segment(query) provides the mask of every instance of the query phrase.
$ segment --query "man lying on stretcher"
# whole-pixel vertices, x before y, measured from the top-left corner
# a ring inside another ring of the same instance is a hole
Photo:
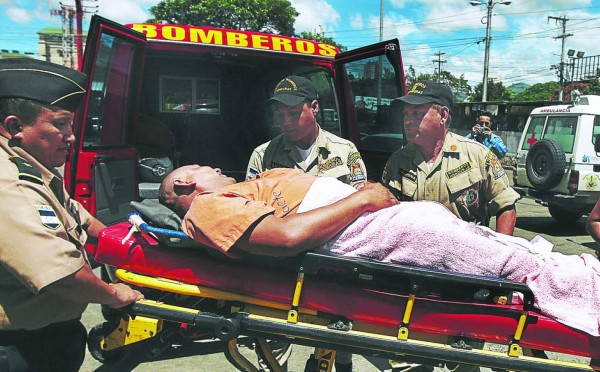
[[[564,324],[595,336],[600,336],[600,262],[591,255],[571,256],[553,252],[544,254],[536,253],[535,246],[523,239],[497,233],[486,227],[462,221],[440,204],[428,201],[400,202],[381,184],[367,184],[359,191],[332,178],[318,178],[290,169],[275,169],[262,173],[254,179],[240,183],[211,167],[192,165],[176,169],[165,178],[160,188],[160,201],[183,217],[182,230],[195,240],[233,257],[249,254],[276,256],[292,256],[308,250],[326,251],[338,256],[356,257],[462,273],[498,277],[528,285],[534,294],[536,306],[546,315]]]

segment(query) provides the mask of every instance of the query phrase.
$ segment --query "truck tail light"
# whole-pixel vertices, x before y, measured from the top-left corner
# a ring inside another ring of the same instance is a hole
[[[576,194],[578,190],[579,176],[579,171],[575,170],[571,170],[569,177],[568,184],[568,190],[570,195],[572,195]]]

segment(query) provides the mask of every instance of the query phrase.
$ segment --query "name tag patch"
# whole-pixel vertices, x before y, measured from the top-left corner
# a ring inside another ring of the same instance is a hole
[[[334,168],[340,166],[344,165],[344,163],[340,157],[336,155],[336,157],[329,159],[325,162],[321,164],[318,165],[319,174],[320,173],[322,173]]]
[[[45,205],[36,205],[35,207],[37,210],[40,217],[42,224],[46,227],[55,230],[61,225],[60,221],[52,207]]]
[[[465,173],[469,171],[473,168],[471,163],[467,162],[462,164],[457,167],[446,172],[446,177],[449,179],[453,178],[461,174]]]
[[[400,178],[403,178],[413,183],[416,183],[417,177],[417,176],[414,172],[400,168],[399,167],[398,172]]]

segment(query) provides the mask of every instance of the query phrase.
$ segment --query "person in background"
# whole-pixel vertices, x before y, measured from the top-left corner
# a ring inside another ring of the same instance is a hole
[[[478,119],[476,125],[472,127],[471,133],[467,134],[466,138],[472,139],[484,145],[488,148],[500,159],[504,157],[508,151],[508,150],[501,137],[493,133],[492,128],[492,121],[490,113],[483,113]]]
[[[74,141],[73,128],[73,112],[84,97],[87,75],[65,67],[29,58],[0,59],[0,189],[0,237],[0,359],[0,371],[78,371],[84,359],[87,335],[80,318],[88,303],[99,303],[118,308],[143,298],[140,292],[120,283],[109,285],[96,277],[85,258],[83,251],[85,242],[93,241],[104,226],[66,193],[61,175],[55,168],[64,165],[67,154]]]
[[[516,218],[515,204],[519,198],[519,194],[510,187],[508,178],[497,156],[483,145],[449,131],[453,98],[450,88],[439,83],[420,81],[415,84],[406,96],[398,98],[403,107],[405,134],[409,143],[401,149],[392,154],[384,169],[382,182],[400,201],[417,200],[430,200],[439,202],[448,208],[458,217],[466,221],[488,225],[490,216],[496,216],[496,232],[513,235]]]
[[[332,177],[355,187],[367,181],[367,171],[360,154],[352,142],[341,138],[322,129],[317,123],[317,119],[320,108],[315,87],[308,78],[297,76],[288,76],[280,81],[275,87],[273,96],[266,102],[274,111],[275,122],[279,125],[283,133],[270,141],[259,146],[254,150],[248,163],[246,179],[251,179],[261,172],[274,168],[294,168],[306,173],[320,177]]]

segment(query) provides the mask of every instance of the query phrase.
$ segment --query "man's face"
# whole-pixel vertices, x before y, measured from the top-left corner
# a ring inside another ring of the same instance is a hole
[[[220,169],[207,166],[191,165],[190,168],[189,176],[196,184],[196,189],[199,191],[210,190],[237,183],[235,179],[222,174]]]
[[[287,106],[281,103],[275,103],[274,112],[275,121],[280,127],[287,139],[301,148],[306,148],[314,142],[318,131],[314,114],[310,103],[304,102],[296,106]]]
[[[73,115],[70,111],[63,110],[53,111],[43,107],[41,112],[32,123],[25,123],[21,127],[21,132],[14,136],[20,140],[20,146],[43,165],[48,168],[60,167],[65,163],[67,154],[71,145],[75,139],[72,129]]]
[[[437,139],[440,135],[440,130],[441,116],[439,111],[433,107],[433,104],[414,105],[406,104],[404,106],[404,127],[406,136],[408,141],[418,144],[427,142],[431,142],[432,139]]]
[[[485,126],[485,127],[490,128],[491,126],[491,118],[487,116],[483,116],[483,115],[479,117],[478,125]]]

